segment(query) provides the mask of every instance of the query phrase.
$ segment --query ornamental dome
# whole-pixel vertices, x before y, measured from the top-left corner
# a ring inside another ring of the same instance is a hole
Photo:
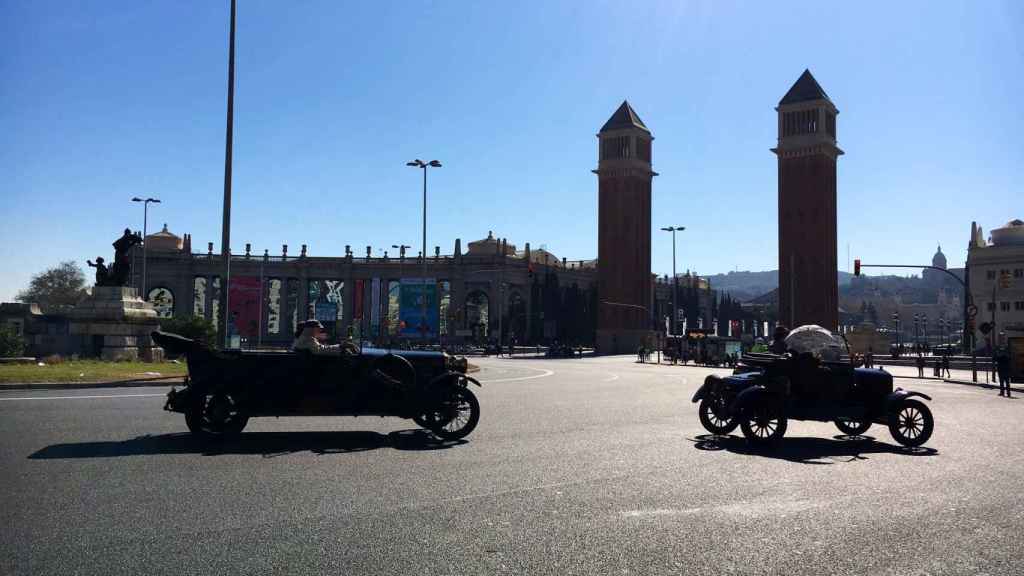
[[[145,241],[148,250],[153,251],[180,251],[183,246],[183,239],[169,231],[166,222],[161,231],[146,236]]]
[[[947,269],[947,261],[945,256],[941,250],[941,246],[942,245],[938,246],[936,254],[933,256],[932,263],[933,266],[943,269]]]

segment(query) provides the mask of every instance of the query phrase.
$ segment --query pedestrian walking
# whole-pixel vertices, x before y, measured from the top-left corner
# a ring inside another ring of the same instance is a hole
[[[874,359],[873,354],[873,350],[870,346],[865,356],[865,368],[873,368],[873,361]]]
[[[941,377],[941,363],[939,359],[935,359],[933,371],[933,376],[937,378]]]
[[[918,371],[918,378],[924,378],[924,374],[925,360],[922,354],[919,351],[917,356],[916,363]]]
[[[951,378],[949,353],[942,356],[942,369],[944,374],[946,378]]]
[[[996,359],[996,364],[1000,388],[1000,396],[1004,396],[1004,389],[1006,398],[1011,398],[1010,377],[1010,360],[1009,355],[1006,349],[1002,348],[997,352]]]

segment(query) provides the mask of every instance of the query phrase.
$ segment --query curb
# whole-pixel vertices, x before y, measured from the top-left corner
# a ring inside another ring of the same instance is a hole
[[[27,383],[9,384],[0,384],[0,392],[8,390],[14,391],[19,390],[57,390],[80,389],[112,388],[149,387],[183,385],[184,377],[160,377],[155,378],[100,382]],[[467,369],[467,373],[480,372],[480,367],[470,364]]]
[[[95,382],[26,383],[14,384],[0,384],[0,391],[31,390],[56,390],[79,389],[110,388],[145,387],[166,386],[173,386],[183,384],[184,377],[162,377],[158,378],[139,379],[115,381]]]
[[[954,384],[990,389],[994,390],[999,388],[998,382],[991,383],[979,382],[975,382],[968,380],[947,379],[943,379],[944,382]],[[1012,382],[1009,390],[1023,394],[1024,394],[1024,388],[1018,386],[1014,386]]]

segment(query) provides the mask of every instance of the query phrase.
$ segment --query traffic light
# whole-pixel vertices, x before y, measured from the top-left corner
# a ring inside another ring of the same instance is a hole
[[[861,274],[861,263],[860,259],[855,259],[854,262],[854,275],[856,276],[860,276]]]

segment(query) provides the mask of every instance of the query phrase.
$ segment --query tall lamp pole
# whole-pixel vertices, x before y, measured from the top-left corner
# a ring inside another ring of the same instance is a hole
[[[161,203],[160,199],[150,198],[143,199],[138,197],[134,197],[130,200],[134,202],[140,202],[144,204],[144,217],[143,240],[143,264],[142,266],[141,295],[144,300],[148,300],[146,267],[147,265],[147,245],[145,241],[147,234],[148,212],[148,203]]]
[[[660,228],[664,231],[671,232],[672,236],[673,256],[673,300],[672,321],[671,326],[673,335],[678,333],[677,324],[678,307],[677,302],[678,283],[676,269],[676,231],[682,231],[686,228],[678,225]]]
[[[224,348],[230,345],[229,313],[230,263],[230,229],[231,207],[232,162],[233,126],[234,68],[235,54],[236,0],[231,0],[230,19],[228,85],[225,161],[224,181],[221,255],[224,269],[222,291],[224,301],[223,312]]]
[[[427,333],[429,328],[426,323],[427,315],[427,292],[426,288],[427,274],[427,251],[426,234],[427,212],[427,167],[438,168],[442,166],[440,162],[436,160],[425,162],[417,158],[413,161],[407,162],[407,166],[419,168],[423,169],[423,202],[422,251],[421,255],[422,261],[422,274],[423,288],[421,294],[421,318],[424,341],[426,340]]]

